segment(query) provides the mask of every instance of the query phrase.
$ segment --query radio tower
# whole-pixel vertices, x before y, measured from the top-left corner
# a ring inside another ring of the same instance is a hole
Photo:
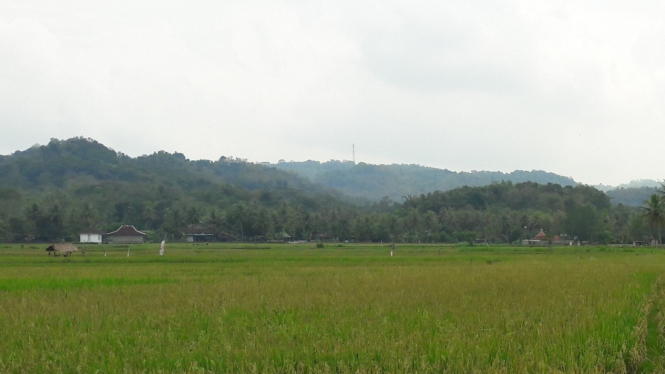
[[[356,163],[355,162],[355,144],[352,144],[352,160],[355,166]]]

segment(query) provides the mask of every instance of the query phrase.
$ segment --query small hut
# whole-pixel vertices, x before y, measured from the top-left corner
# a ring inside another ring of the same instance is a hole
[[[49,256],[53,253],[55,257],[62,255],[65,257],[70,257],[73,252],[78,252],[78,247],[70,243],[63,243],[61,244],[51,244],[46,250]]]
[[[184,232],[186,238],[186,242],[190,243],[199,242],[210,242],[214,240],[214,232],[213,228],[208,225],[202,224],[192,224],[187,227]]]

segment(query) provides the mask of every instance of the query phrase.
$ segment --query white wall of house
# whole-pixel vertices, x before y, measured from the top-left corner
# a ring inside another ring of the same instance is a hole
[[[95,234],[81,233],[80,236],[80,242],[83,243],[102,243],[102,234]]]

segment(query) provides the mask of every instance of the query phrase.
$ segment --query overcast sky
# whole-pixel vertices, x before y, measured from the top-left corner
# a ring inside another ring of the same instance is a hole
[[[356,150],[356,160],[371,163],[413,163],[458,171],[540,169],[571,177],[583,183],[617,184],[640,178],[663,179],[665,119],[665,3],[661,1],[394,1],[386,0],[358,1],[175,1],[7,0],[0,2],[0,154],[8,154],[54,138],[89,137],[133,157],[161,150],[184,153],[189,159],[217,159],[224,154],[254,161],[351,159],[352,143]]]

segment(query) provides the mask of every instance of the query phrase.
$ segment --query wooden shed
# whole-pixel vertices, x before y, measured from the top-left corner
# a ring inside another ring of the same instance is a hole
[[[61,255],[65,257],[69,257],[74,252],[78,251],[78,247],[70,243],[64,243],[60,244],[51,244],[46,250],[50,256],[53,251],[54,256],[57,257]]]

